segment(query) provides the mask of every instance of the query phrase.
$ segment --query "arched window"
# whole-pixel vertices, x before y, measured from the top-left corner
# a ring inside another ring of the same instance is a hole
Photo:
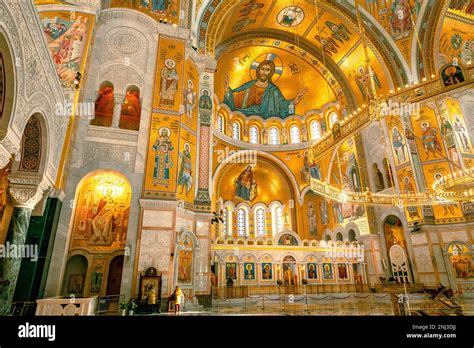
[[[254,144],[258,144],[259,142],[259,130],[257,126],[251,126],[250,129],[250,143]]]
[[[297,143],[298,143],[301,141],[300,138],[300,131],[298,126],[296,125],[292,125],[290,128],[290,140],[292,144]]]
[[[349,230],[348,234],[348,238],[350,242],[356,241],[356,236],[355,231],[351,229],[352,230]]]
[[[372,166],[373,170],[373,174],[375,178],[376,193],[377,192],[385,189],[385,186],[382,172],[380,171],[378,166],[377,163],[373,163]]]
[[[327,241],[331,241],[331,236],[330,235],[326,235],[325,240]]]
[[[311,139],[314,140],[319,140],[321,137],[321,128],[320,124],[317,120],[313,120],[310,125]]]
[[[338,232],[336,235],[336,240],[339,241],[343,241],[343,238],[342,233]]]
[[[224,133],[225,126],[225,122],[224,117],[223,115],[219,115],[218,118],[217,127],[219,132]]]
[[[247,218],[248,220],[247,212],[244,208],[240,208],[237,213],[237,223],[238,235],[239,237],[243,237],[247,236]]]
[[[122,107],[120,119],[119,128],[123,129],[134,130],[139,130],[140,118],[141,114],[140,93],[139,88],[132,86],[127,89],[125,99]]]
[[[273,207],[272,212],[272,219],[273,235],[275,235],[280,232],[283,231],[283,212],[282,207],[281,205],[277,205]]]
[[[336,112],[332,112],[329,117],[329,125],[331,129],[333,125],[334,125],[334,123],[338,121],[338,114]]]
[[[276,145],[280,144],[280,142],[279,131],[277,127],[271,127],[269,130],[269,144],[272,145]]]
[[[226,206],[224,210],[223,219],[224,220],[223,227],[223,234],[226,236],[232,236],[232,211],[231,207],[227,206]]]
[[[266,235],[265,224],[265,209],[263,208],[257,208],[255,212],[255,219],[256,233],[257,237],[263,237]]]
[[[100,87],[98,96],[95,103],[95,117],[91,120],[90,124],[96,126],[109,127],[112,125],[112,121],[115,102],[114,97],[114,86],[109,82],[103,82]]]
[[[241,138],[241,132],[240,123],[236,121],[233,124],[233,129],[232,127],[233,132],[232,137],[236,140],[240,140]]]
[[[391,167],[389,163],[387,158],[384,158],[383,163],[383,165],[386,176],[388,183],[388,187],[393,187],[393,179]]]

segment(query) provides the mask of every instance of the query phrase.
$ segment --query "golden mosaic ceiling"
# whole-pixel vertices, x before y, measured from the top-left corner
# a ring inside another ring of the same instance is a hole
[[[305,86],[313,89],[317,96],[307,96],[297,112],[301,114],[308,110],[318,108],[330,102],[340,101],[351,108],[366,103],[370,93],[364,85],[368,79],[364,47],[357,24],[333,7],[321,2],[316,6],[310,1],[257,0],[231,1],[223,3],[216,9],[211,18],[206,33],[207,52],[215,52],[218,62],[218,73],[231,76],[231,87],[235,88],[249,79],[248,73],[241,74],[237,69],[248,69],[258,56],[265,54],[276,55],[283,71],[280,83],[283,94],[294,97],[297,93],[298,86]],[[392,74],[376,48],[368,38],[368,55],[375,74],[377,90],[381,93],[388,93],[394,86]],[[223,86],[217,85],[216,90],[220,97]],[[225,81],[223,76],[215,81]]]

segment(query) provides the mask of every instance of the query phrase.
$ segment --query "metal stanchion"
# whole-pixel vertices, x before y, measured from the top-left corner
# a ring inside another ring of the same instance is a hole
[[[308,304],[308,298],[306,289],[306,285],[304,285],[305,302],[305,311],[307,312],[309,311]]]

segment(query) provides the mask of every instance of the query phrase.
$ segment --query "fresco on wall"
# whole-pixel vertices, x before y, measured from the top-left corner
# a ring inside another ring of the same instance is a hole
[[[398,245],[405,249],[406,248],[406,244],[403,226],[401,222],[397,217],[391,215],[386,218],[384,225],[384,233],[388,251],[394,245]]]
[[[436,119],[435,111],[427,106],[420,109],[420,117],[417,119],[413,118],[412,121],[416,142],[421,161],[435,160],[444,158],[446,155],[444,148],[441,142],[441,136],[438,123]]]
[[[266,119],[273,116],[284,118],[294,114],[296,105],[301,102],[306,92],[305,88],[300,89],[293,99],[286,99],[280,89],[275,83],[283,72],[283,63],[280,57],[273,53],[267,53],[256,58],[250,66],[250,72],[251,80],[246,82],[240,86],[235,88],[230,88],[230,81],[228,76],[225,77],[224,86],[224,102],[233,111],[238,111],[248,116],[256,115]]]
[[[438,180],[446,176],[453,174],[447,161],[434,164],[427,164],[423,165],[423,171],[425,178],[427,186],[431,189],[436,180]],[[459,218],[463,216],[462,210],[459,204],[455,203],[453,204],[432,205],[436,220],[437,219],[446,219]]]
[[[195,130],[197,129],[198,101],[199,77],[196,65],[190,61],[188,59],[185,64],[185,71],[183,87],[184,88],[183,93],[182,123],[185,124]],[[206,107],[206,105],[202,105],[204,110]],[[212,99],[211,104],[212,106]]]
[[[182,199],[192,204],[194,200],[194,189],[196,174],[195,166],[196,162],[196,136],[183,128],[181,130],[178,159],[177,188],[177,195],[178,199]]]
[[[185,153],[183,144],[179,145],[180,133],[180,109],[183,110],[182,102],[184,59],[184,42],[165,36],[160,36],[153,102],[153,111],[151,119],[151,126],[147,160],[144,196],[149,197],[176,197],[176,190],[178,183],[178,174],[180,167],[189,170],[188,156],[184,155],[185,160],[178,163],[179,154]],[[188,177],[189,171],[182,171],[181,181],[183,190],[190,187]]]
[[[393,153],[393,157],[396,165],[400,165],[405,163],[409,161],[409,146],[405,138],[403,125],[399,117],[393,116],[386,116],[386,121]]]
[[[444,68],[441,72],[441,79],[445,87],[450,87],[466,81],[465,80],[464,73],[459,65],[448,65],[448,66]]]
[[[129,8],[145,13],[150,16],[158,20],[168,22],[166,23],[178,24],[180,16],[180,0],[112,0],[110,7],[122,7]]]
[[[247,116],[256,115],[266,119],[274,116],[283,119],[295,114],[301,115],[308,111],[326,104],[329,100],[337,100],[343,98],[342,90],[337,82],[327,69],[321,66],[317,60],[315,65],[308,61],[309,57],[294,57],[298,52],[295,46],[284,47],[284,43],[275,41],[273,47],[270,42],[265,45],[255,42],[255,46],[247,47],[238,47],[222,56],[219,60],[217,70],[215,91],[220,101],[233,111],[238,111]],[[329,83],[328,87],[323,94],[315,89],[310,89],[306,87],[310,83],[323,86]]]
[[[450,254],[449,258],[452,266],[454,270],[454,274],[456,278],[461,278],[465,279],[474,278],[474,264],[472,260],[472,256],[471,251],[464,243],[454,243],[449,246],[448,253]]]
[[[447,98],[445,102],[448,110],[450,124],[452,129],[453,140],[457,143],[457,147],[462,154],[470,154],[473,152],[471,140],[464,118],[459,101],[452,99]]]
[[[420,11],[423,4],[423,0],[393,0],[383,1],[361,0],[356,1],[367,10],[380,24],[395,41],[405,58],[410,63],[411,44],[414,37],[413,23],[416,23]]]
[[[257,182],[254,178],[253,170],[251,165],[248,165],[238,176],[235,181],[235,197],[243,200],[249,202],[255,200],[258,196],[258,186]]]
[[[457,9],[454,16],[451,10],[447,12],[443,23],[439,41],[439,64],[438,68],[448,63],[460,63],[465,64],[470,61],[472,62],[474,58],[474,50],[472,49],[474,44],[474,34],[472,30],[472,13],[465,18],[460,18],[466,14],[463,14]],[[451,1],[451,3],[459,3],[457,5],[465,1]],[[462,8],[461,6],[455,6],[455,8]]]
[[[94,16],[90,14],[68,11],[44,11],[39,13],[45,36],[52,58],[54,64],[63,86],[71,88],[75,86],[74,81],[78,72],[82,74],[89,45],[94,22]]]
[[[191,239],[187,236],[182,240],[180,241],[178,259],[178,281],[183,282],[191,282],[192,278],[192,273],[193,251],[193,243]]]
[[[86,248],[90,250],[106,250],[123,248],[125,244],[129,218],[131,193],[131,188],[127,181],[119,175],[112,173],[104,173],[95,175],[84,180],[81,184],[77,194],[73,224],[72,223],[73,235],[71,243],[71,249],[80,248]]]
[[[94,259],[94,260],[90,268],[92,271],[90,287],[90,292],[93,293],[99,293],[101,290],[104,277],[104,273],[106,265],[106,260],[104,259]]]
[[[407,166],[397,170],[399,186],[402,194],[412,194],[417,192],[412,166]],[[408,222],[412,222],[421,219],[422,217],[421,209],[416,206],[406,206],[405,209],[407,220]]]
[[[153,108],[158,108],[169,114],[179,115],[179,111],[182,104],[182,100],[183,96],[181,91],[183,91],[184,61],[185,47],[184,42],[167,36],[160,36],[155,83],[154,97],[153,102]]]
[[[278,245],[288,245],[297,246],[298,244],[298,242],[295,237],[289,234],[285,234],[281,236],[278,242]]]

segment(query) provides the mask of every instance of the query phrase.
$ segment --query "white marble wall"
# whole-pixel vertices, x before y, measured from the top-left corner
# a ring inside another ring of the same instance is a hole
[[[411,233],[411,242],[413,246],[414,259],[418,273],[419,281],[427,287],[436,288],[440,282],[446,286],[452,286],[456,291],[459,280],[454,277],[454,271],[450,263],[447,248],[450,243],[456,241],[464,242],[472,246],[474,241],[472,233],[474,229],[474,223],[438,226],[423,226],[419,232]]]
[[[119,172],[127,177],[132,188],[129,221],[126,244],[130,251],[130,256],[125,258],[122,278],[121,293],[128,297],[132,293],[133,275],[135,267],[135,255],[137,248],[137,234],[140,221],[140,207],[139,200],[142,193],[151,114],[158,35],[156,22],[146,15],[123,9],[111,9],[102,12],[97,24],[97,28],[92,39],[92,47],[91,58],[86,71],[83,102],[95,102],[100,85],[104,80],[114,83],[114,92],[124,96],[128,87],[135,84],[140,90],[142,109],[139,132],[114,128],[90,126],[88,117],[79,117],[66,186],[66,197],[61,211],[46,288],[45,297],[58,295],[61,290],[63,274],[67,258],[76,189],[84,176],[98,169],[109,169]],[[154,220],[153,215],[145,218]]]

